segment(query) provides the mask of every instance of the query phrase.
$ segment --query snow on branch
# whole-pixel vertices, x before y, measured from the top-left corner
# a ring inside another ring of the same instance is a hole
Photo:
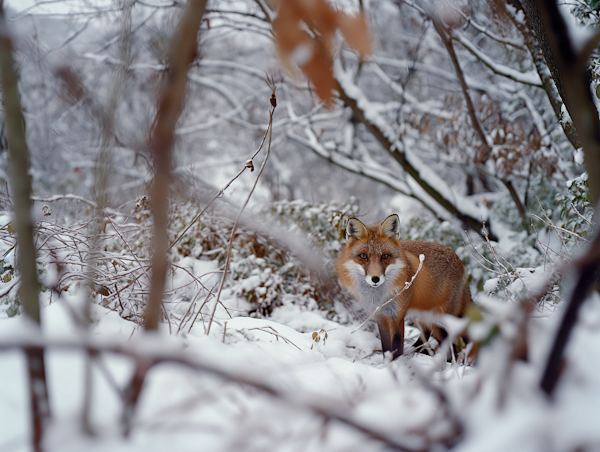
[[[199,85],[213,90],[219,94],[235,109],[239,104],[239,97],[234,95],[226,86],[217,82],[209,77],[200,76],[195,74],[188,73],[188,79],[193,82]]]
[[[55,195],[46,197],[36,196],[32,196],[31,199],[34,202],[47,203],[55,202],[65,200],[77,201],[82,202],[90,206],[95,208],[99,208],[99,204],[82,196],[71,194],[64,194],[60,195]],[[107,213],[114,215],[121,214],[115,210],[105,206],[104,205],[103,210]]]
[[[377,140],[402,167],[407,174],[420,187],[442,208],[459,220],[469,229],[480,232],[482,221],[488,221],[489,214],[487,210],[477,205],[470,200],[455,193],[440,176],[425,164],[399,140],[396,133],[367,98],[359,87],[355,85],[350,74],[343,71],[338,62],[335,63],[334,69],[338,84],[339,97],[351,108],[356,116],[367,128]]]
[[[370,65],[367,67],[371,70],[391,89],[414,108],[419,111],[433,117],[439,118],[445,120],[451,120],[453,116],[450,112],[443,111],[440,104],[433,106],[425,102],[421,102],[405,90],[402,86],[397,83],[378,65]]]
[[[264,82],[265,76],[265,72],[255,68],[238,62],[221,60],[201,59],[199,62],[199,66],[202,68],[214,68],[220,70],[224,68],[234,70],[238,72],[242,72],[255,77]]]
[[[510,67],[497,63],[479,49],[461,34],[453,32],[452,37],[462,44],[466,49],[485,65],[497,74],[508,78],[519,83],[537,87],[542,87],[542,83],[538,74],[534,71],[524,72],[524,73]]]
[[[362,175],[382,183],[399,192],[405,195],[414,197],[409,186],[400,180],[389,169],[377,164],[372,161],[368,163],[353,159],[339,152],[326,149],[324,145],[320,143],[313,131],[308,127],[304,129],[307,138],[304,138],[290,131],[286,133],[289,138],[309,148],[321,157],[353,173]]]
[[[473,17],[468,16],[460,9],[450,5],[454,11],[458,14],[470,25],[475,29],[481,33],[485,35],[491,39],[499,43],[519,49],[525,51],[527,50],[521,39],[512,39],[497,35],[486,27],[476,22]]]
[[[371,61],[383,66],[387,66],[405,70],[412,66],[416,71],[436,77],[448,82],[459,83],[455,74],[444,69],[426,64],[399,59],[395,59],[379,56],[374,56],[366,61]],[[514,87],[510,85],[503,85],[500,87],[487,83],[483,83],[467,76],[464,78],[470,88],[479,92],[486,93],[498,97],[510,99],[514,95],[516,91]]]
[[[226,113],[221,115],[215,115],[214,119],[210,119],[210,120],[206,122],[193,124],[188,126],[182,127],[177,128],[174,133],[177,135],[187,135],[206,130],[209,130],[224,122],[229,121],[240,113],[245,109],[243,105],[238,105],[237,107],[232,109]]]

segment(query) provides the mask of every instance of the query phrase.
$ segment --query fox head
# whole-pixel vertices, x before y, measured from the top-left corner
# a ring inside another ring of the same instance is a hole
[[[347,241],[345,259],[342,265],[350,277],[351,283],[355,290],[362,292],[371,288],[375,289],[387,286],[388,281],[391,285],[404,267],[403,257],[399,242],[400,232],[400,223],[398,215],[392,214],[380,225],[366,226],[356,218],[349,219],[346,229],[346,237]]]

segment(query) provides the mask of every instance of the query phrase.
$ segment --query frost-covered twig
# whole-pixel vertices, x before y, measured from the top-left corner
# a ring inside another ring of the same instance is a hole
[[[447,5],[452,8],[453,11],[461,16],[465,21],[479,32],[482,33],[491,39],[497,42],[507,46],[513,47],[517,49],[525,51],[526,49],[522,41],[498,35],[488,28],[476,22],[474,18],[467,15],[461,9],[451,3]]]
[[[98,207],[97,203],[88,199],[84,197],[72,194],[66,194],[62,195],[55,195],[47,197],[39,196],[32,196],[31,200],[37,202],[46,203],[55,202],[65,200],[70,200],[82,202],[94,208]],[[115,210],[111,209],[107,207],[104,207],[105,212],[114,215],[119,213]]]
[[[266,154],[252,187],[244,203],[240,209],[231,231],[227,252],[227,256],[221,281],[216,298],[214,307],[210,317],[206,335],[210,334],[211,327],[217,307],[220,302],[220,298],[227,276],[235,233],[241,217],[254,191],[263,172],[269,157],[271,149],[272,134],[273,116],[277,103],[275,92],[276,88],[274,80],[268,78],[268,82],[272,89],[272,92],[270,100],[271,106],[269,113],[269,122],[268,127],[260,147],[264,142],[267,135],[268,134],[269,139],[266,150]]]
[[[469,254],[480,266],[486,270],[499,276],[504,276],[504,273],[503,273],[490,267],[493,267],[497,265],[485,256],[479,250],[474,244],[471,239],[471,238],[466,230],[465,234],[468,240],[472,247],[483,261],[487,263],[487,265],[485,264],[469,250],[469,248],[465,246],[464,241],[463,244]]]
[[[269,326],[265,327],[263,327],[249,328],[248,331],[254,330],[258,330],[275,336],[278,341],[281,338],[284,342],[293,346],[299,350],[302,350],[298,346],[288,339],[277,332],[273,327]]]
[[[236,181],[247,169],[254,170],[253,161],[262,149],[269,132],[269,128],[272,127],[272,117],[267,127],[267,132],[264,133],[261,142],[256,150],[234,177],[227,182],[219,191],[218,193],[211,198],[206,205],[193,219],[173,241],[169,246],[168,250],[172,249],[172,247],[180,241],[194,224],[201,218],[208,209],[217,199],[221,198],[234,181]]]
[[[589,219],[585,218],[579,211],[571,201],[571,206],[576,215],[589,226],[592,226],[592,222],[589,221]]]
[[[468,248],[466,248],[468,253],[475,259],[475,261],[485,269],[497,275],[501,278],[505,278],[509,280],[517,279],[521,279],[523,285],[527,290],[527,287],[524,282],[517,273],[512,270],[512,265],[503,257],[499,254],[491,242],[484,222],[482,230],[482,234],[484,238],[483,242],[494,258],[495,262],[492,261],[481,253],[473,243],[469,235],[467,233],[467,237],[472,247],[487,265],[486,265],[473,255]]]
[[[188,328],[188,333],[190,333],[198,317],[202,311],[203,308],[214,295],[214,290],[219,283],[218,281],[208,292],[203,303],[200,306],[193,320],[190,325],[189,330]]]
[[[539,76],[536,72],[526,72],[524,73],[504,65],[498,63],[493,60],[460,33],[454,33],[453,38],[459,42],[474,56],[496,74],[509,78],[519,83],[536,87],[541,87],[541,82]]]

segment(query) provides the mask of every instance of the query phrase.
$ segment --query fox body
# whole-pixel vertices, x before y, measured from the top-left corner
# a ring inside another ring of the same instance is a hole
[[[472,303],[468,283],[468,276],[462,263],[456,254],[449,247],[433,242],[400,240],[400,224],[398,214],[390,215],[382,224],[366,226],[354,217],[348,221],[346,232],[347,243],[338,258],[336,268],[341,282],[345,289],[358,300],[369,313],[393,298],[392,302],[383,307],[375,316],[379,329],[383,352],[391,351],[394,359],[403,354],[404,320],[408,310],[425,311],[437,314],[451,314],[458,317],[462,316],[466,307]],[[443,332],[435,325],[429,323],[428,327],[435,338],[441,342],[444,336]],[[419,268],[421,255],[425,256],[421,268],[408,289],[404,290],[406,283],[410,282]]]

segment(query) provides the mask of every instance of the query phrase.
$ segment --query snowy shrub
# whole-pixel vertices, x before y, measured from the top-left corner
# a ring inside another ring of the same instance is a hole
[[[565,234],[565,240],[570,241],[577,241],[580,237],[584,237],[590,234],[593,230],[592,220],[593,216],[593,207],[589,197],[589,187],[587,181],[587,172],[572,180],[569,180],[566,184],[568,191],[560,193],[557,197],[559,212],[560,210],[560,221],[557,225],[574,234]]]
[[[359,201],[351,197],[348,202],[340,205],[322,202],[315,204],[300,200],[275,202],[271,205],[270,209],[280,223],[290,227],[292,232],[296,230],[302,231],[308,234],[309,246],[317,246],[323,250],[331,257],[335,257],[341,248],[345,234],[346,220],[359,214]]]
[[[315,274],[288,251],[267,238],[254,234],[241,234],[232,257],[231,269],[234,282],[232,289],[236,295],[244,297],[251,305],[250,315],[268,316],[274,307],[290,302],[304,306],[318,306],[333,315],[333,302],[319,289],[324,275]],[[334,277],[331,263],[341,247],[346,220],[358,212],[358,202],[353,199],[344,204],[311,203],[299,200],[275,202],[265,210],[265,214],[271,216],[275,220],[276,226],[291,236],[296,235],[298,240],[306,240],[304,246],[305,250],[313,249],[319,254],[324,252],[329,259],[328,267],[331,272],[330,277]]]
[[[286,248],[286,244],[264,231],[253,231],[244,226],[238,226],[232,245],[228,277],[225,286],[235,296],[246,301],[246,314],[261,317],[270,315],[275,307],[288,303],[292,303],[307,307],[325,309],[333,317],[333,301],[320,289],[323,277],[334,278],[331,262],[340,248],[346,220],[359,211],[356,199],[342,205],[321,203],[314,204],[302,201],[280,201],[268,206],[260,214],[274,220],[274,228],[287,236],[295,236],[295,240],[307,240],[303,250],[315,249],[316,254],[323,253],[329,257],[331,275],[316,275]],[[172,243],[179,238],[171,250],[171,260],[175,266],[184,258],[214,261],[217,267],[222,269],[226,259],[233,221],[212,211],[204,213],[192,227],[188,228],[199,213],[201,208],[192,204],[178,204],[171,207],[170,239]]]
[[[77,222],[54,214],[53,221],[40,221],[37,226],[39,249],[39,278],[43,288],[52,288],[51,293],[76,292],[87,286],[92,299],[106,308],[117,311],[123,318],[142,324],[149,284],[152,224],[148,198],[142,195],[129,212],[115,212],[107,215],[100,234],[95,240],[91,237],[90,221],[80,218]],[[317,275],[290,252],[285,243],[263,231],[255,231],[242,226],[238,227],[232,245],[229,272],[225,287],[233,295],[246,302],[241,308],[242,313],[258,317],[269,316],[275,307],[288,303],[327,310],[333,317],[333,301],[320,288],[324,279],[334,278],[331,262],[340,248],[346,219],[358,212],[358,203],[354,200],[343,205],[321,203],[315,204],[300,201],[278,202],[264,209],[260,214],[270,217],[281,235],[295,236],[294,240],[306,240],[302,248],[328,257],[330,275]],[[226,259],[233,221],[214,211],[202,212],[197,204],[188,202],[171,204],[169,231],[171,267],[169,271],[162,320],[166,322],[188,323],[192,313],[203,308],[213,296]],[[6,257],[0,261],[0,289],[9,288],[15,275],[13,267]],[[2,309],[8,317],[17,314],[20,308],[16,292],[3,298]],[[1,239],[5,257],[12,249],[15,240],[7,225],[3,227]]]

